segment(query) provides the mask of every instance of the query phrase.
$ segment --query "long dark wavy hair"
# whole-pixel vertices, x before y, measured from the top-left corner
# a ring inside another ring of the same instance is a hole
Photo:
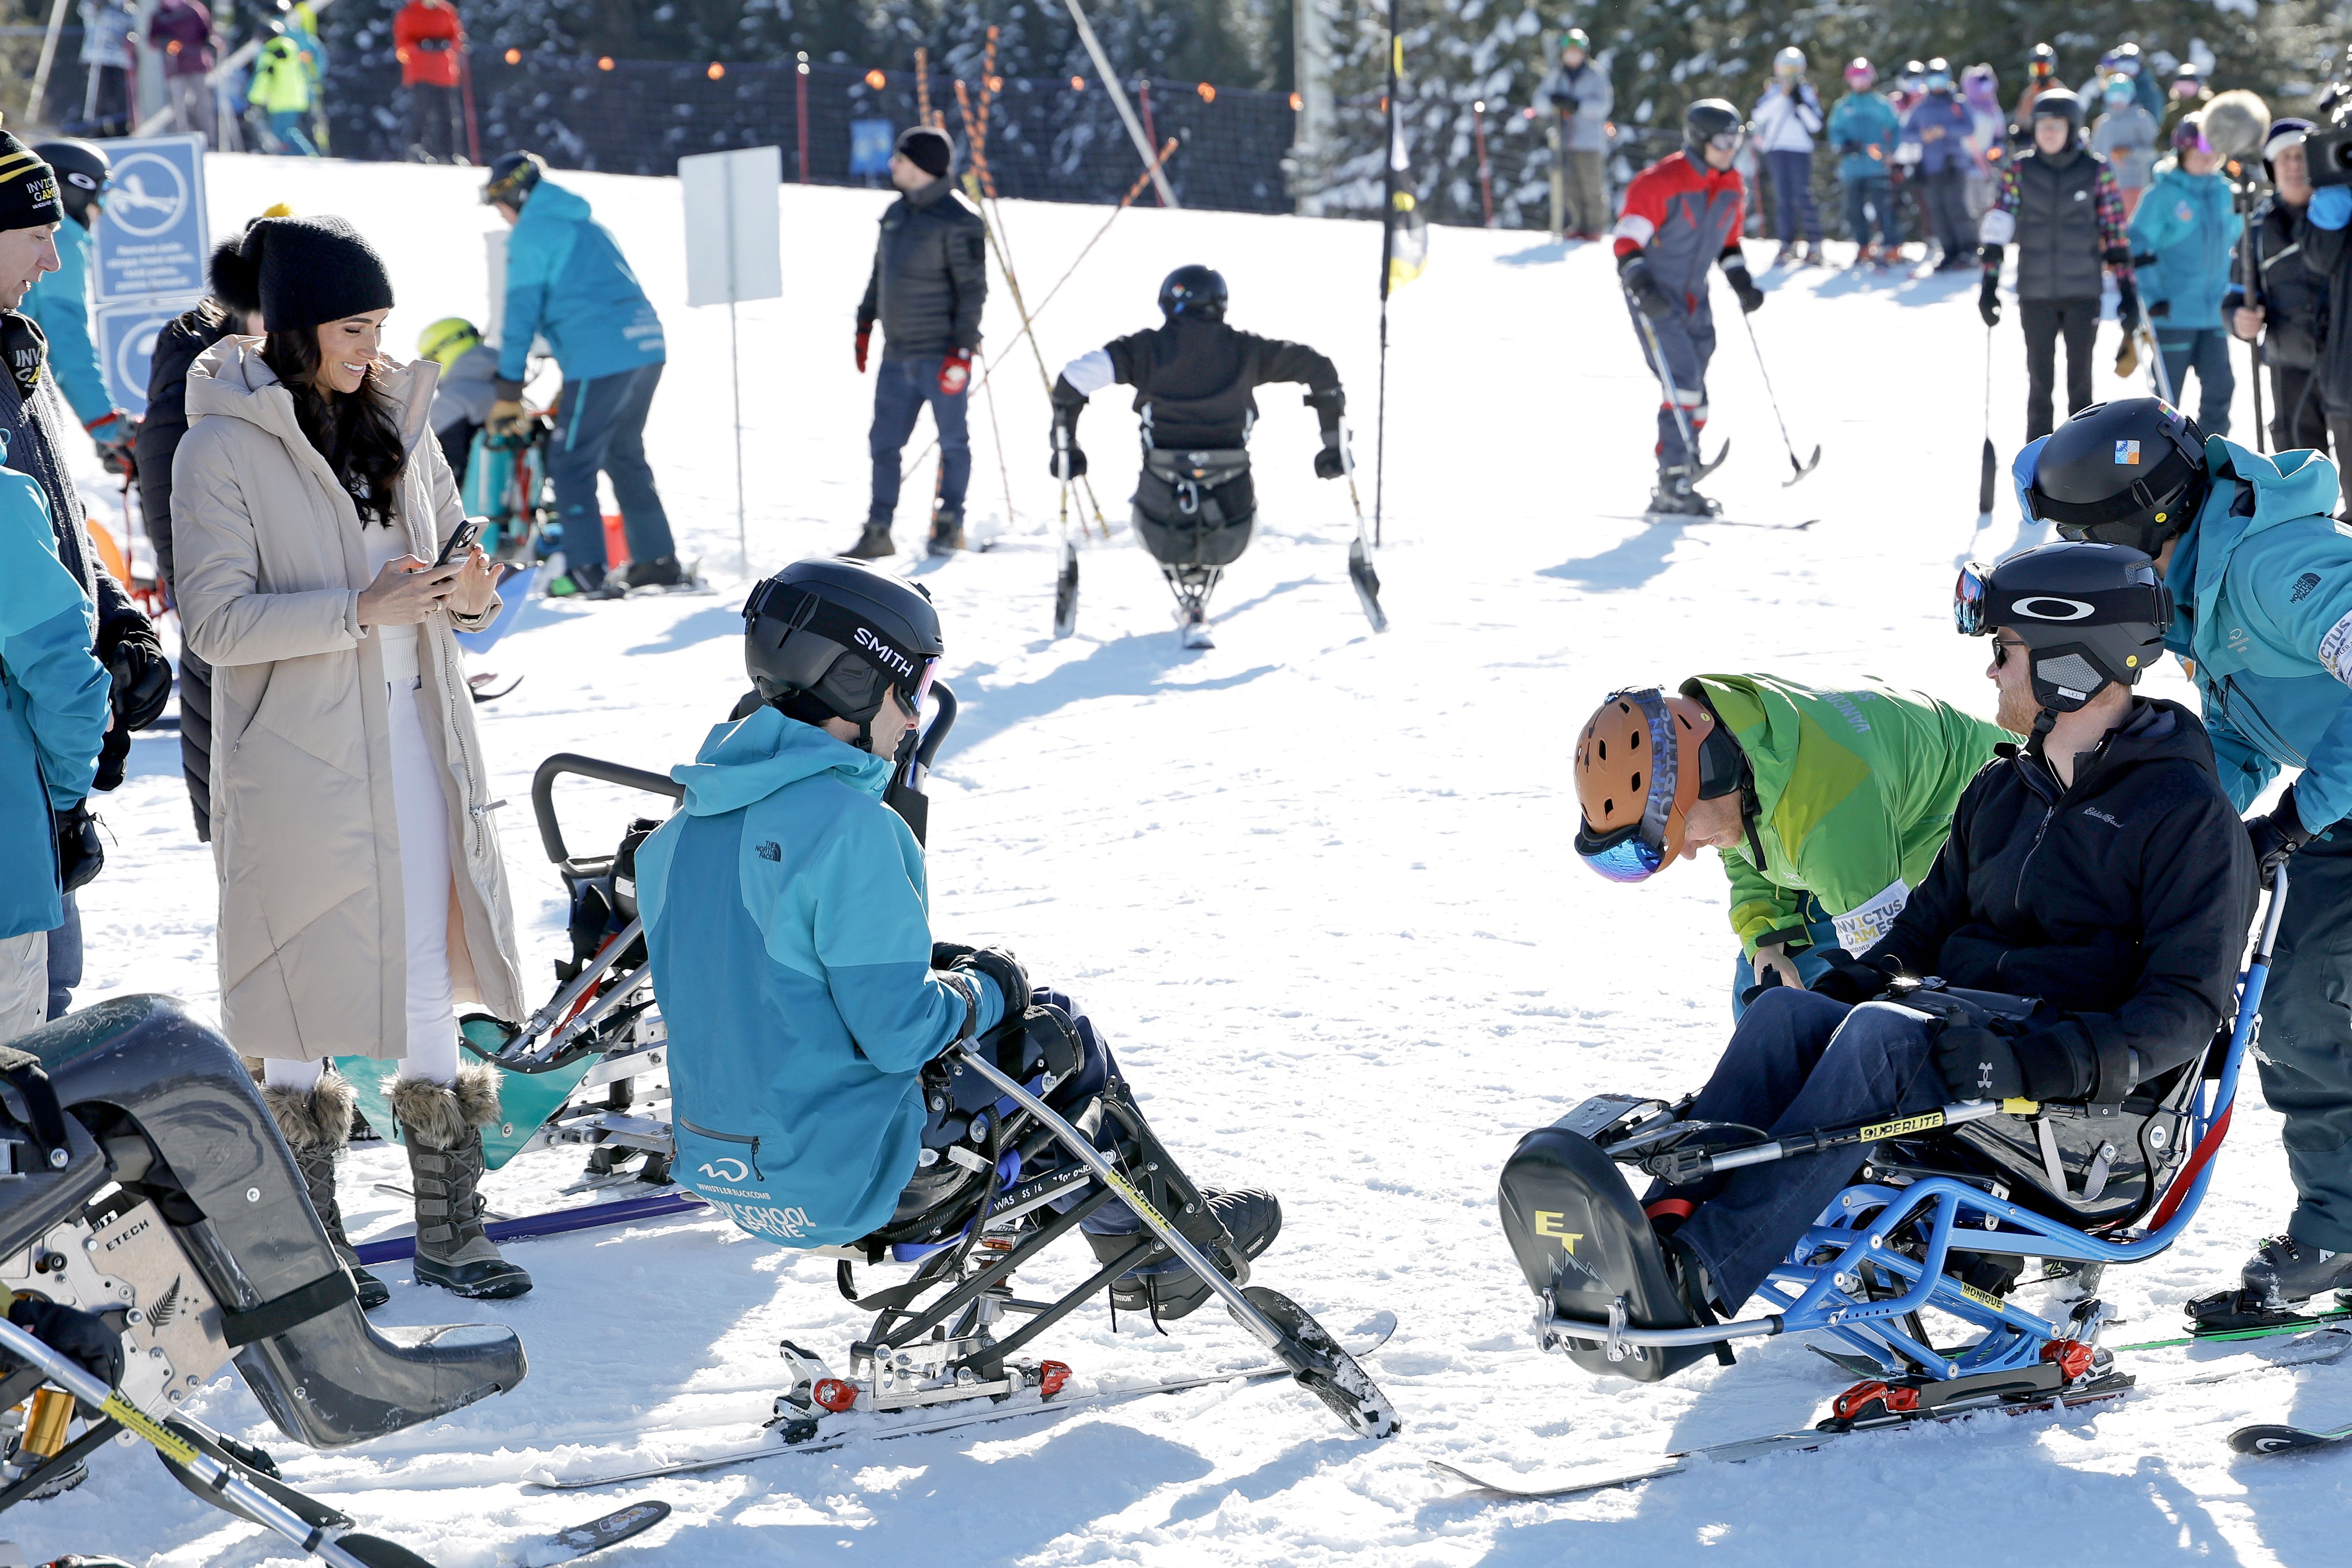
[[[322,388],[318,373],[322,363],[315,328],[268,332],[260,355],[292,395],[299,427],[352,496],[362,522],[392,526],[394,487],[406,458],[393,400],[379,367],[371,366],[358,392],[347,395]]]

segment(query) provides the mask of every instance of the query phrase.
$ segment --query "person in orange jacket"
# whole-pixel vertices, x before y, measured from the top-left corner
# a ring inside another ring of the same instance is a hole
[[[464,163],[458,127],[458,95],[466,34],[457,10],[447,0],[411,0],[399,10],[394,24],[394,52],[402,68],[402,82],[409,96],[409,159],[420,162]]]

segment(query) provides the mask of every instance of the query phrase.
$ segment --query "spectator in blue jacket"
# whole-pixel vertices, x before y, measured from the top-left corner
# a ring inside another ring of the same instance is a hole
[[[91,234],[110,175],[110,163],[102,149],[83,141],[58,140],[36,144],[31,150],[53,169],[66,218],[56,235],[59,268],[37,279],[18,310],[40,326],[48,342],[48,367],[73,413],[91,437],[107,468],[119,474],[130,472],[134,425],[127,413],[114,404],[104,380],[91,326],[90,283]]]
[[[2204,139],[2202,115],[2191,113],[2175,130],[2176,159],[2160,167],[2130,223],[2129,233],[2142,300],[2157,340],[2174,403],[2184,406],[2187,374],[2193,369],[2199,381],[2198,422],[2210,436],[2228,434],[2234,380],[2221,301],[2231,286],[2234,248],[2244,226],[2217,155]]]
[[[684,584],[671,530],[644,450],[644,430],[665,363],[666,346],[660,320],[609,231],[593,220],[586,200],[544,178],[545,165],[535,153],[516,151],[494,161],[482,195],[512,226],[508,250],[497,399],[487,426],[494,434],[522,433],[527,422],[520,400],[532,340],[544,336],[564,377],[548,463],[562,528],[566,571],[548,591],[611,599],[640,586],[673,587]],[[610,477],[624,521],[631,561],[625,575],[610,579],[597,487],[599,471]]]
[[[1902,238],[1889,169],[1901,138],[1901,122],[1891,103],[1874,89],[1875,71],[1868,58],[1857,58],[1843,71],[1848,92],[1830,110],[1826,135],[1841,154],[1839,173],[1845,188],[1847,223],[1857,246],[1856,266],[1876,261],[1883,265],[1899,258]],[[1871,218],[1874,213],[1882,244],[1874,247],[1871,240]]]
[[[1975,119],[1956,94],[1954,79],[1947,60],[1939,58],[1927,61],[1923,95],[1909,110],[1903,121],[1903,143],[1919,148],[1917,164],[1922,206],[1942,252],[1936,270],[1950,271],[1975,265],[1977,259],[1967,201],[1968,181],[1976,165],[1972,141]]]
[[[64,923],[65,876],[82,868],[62,863],[61,851],[95,844],[83,807],[109,721],[110,679],[94,655],[95,609],[79,582],[59,560],[43,488],[29,476],[0,468],[0,1043],[12,1039],[43,1022],[49,999],[47,933]]]

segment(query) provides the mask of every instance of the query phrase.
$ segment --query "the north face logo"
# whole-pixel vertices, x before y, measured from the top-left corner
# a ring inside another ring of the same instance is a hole
[[[755,846],[755,852],[761,858],[772,862],[781,862],[781,847],[774,840],[764,840]]]
[[[2294,583],[2291,595],[2291,602],[2299,603],[2316,588],[2320,581],[2318,574],[2305,572]]]

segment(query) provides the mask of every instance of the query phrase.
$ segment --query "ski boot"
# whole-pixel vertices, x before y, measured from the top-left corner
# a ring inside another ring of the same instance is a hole
[[[892,539],[890,526],[887,521],[868,520],[858,540],[839,554],[842,559],[864,561],[887,560],[896,555],[897,548]]]
[[[417,1282],[439,1285],[469,1299],[504,1300],[529,1292],[532,1283],[527,1271],[505,1259],[483,1228],[478,1184],[487,1168],[479,1128],[499,1118],[497,1070],[483,1063],[462,1067],[454,1088],[424,1079],[400,1079],[391,1094],[394,1111],[401,1126],[411,1171],[417,1222],[413,1273]]]
[[[1202,1194],[1211,1214],[1221,1223],[1232,1244],[1211,1248],[1212,1260],[1237,1285],[1248,1282],[1250,1261],[1265,1254],[1281,1231],[1282,1215],[1278,1199],[1267,1191],[1249,1189],[1231,1193],[1207,1192]],[[1156,1322],[1170,1322],[1188,1315],[1211,1298],[1213,1287],[1163,1250],[1158,1260],[1132,1269],[1111,1282],[1110,1301],[1116,1310],[1152,1312]],[[1087,1231],[1087,1239],[1099,1262],[1110,1264],[1132,1247],[1141,1227],[1131,1213],[1118,1211],[1125,1230]]]
[[[959,512],[942,510],[935,515],[927,548],[928,556],[937,558],[963,551],[967,549],[961,516]]]
[[[1780,247],[1769,267],[1780,268],[1796,265],[1800,254],[1799,246],[1794,242],[1784,242]]]
[[[334,1250],[351,1274],[361,1308],[371,1310],[389,1302],[390,1289],[363,1267],[347,1236],[339,1205],[334,1170],[337,1155],[347,1146],[356,1096],[352,1085],[338,1073],[323,1071],[309,1092],[264,1086],[262,1096],[292,1153],[310,1198]]]
[[[583,563],[568,566],[566,571],[550,581],[546,592],[550,597],[570,597],[586,600],[606,600],[626,596],[627,586],[625,577],[610,575],[604,566]]]
[[[1691,466],[1676,465],[1661,468],[1657,484],[1646,510],[1654,516],[1713,517],[1720,511],[1719,504],[1697,492],[1694,487]]]
[[[632,563],[625,572],[625,587],[632,590],[643,587],[669,588],[686,585],[689,581],[674,554],[667,554],[647,562]]]
[[[1859,270],[1874,266],[1878,263],[1877,247],[1870,243],[1859,246],[1851,269]]]

